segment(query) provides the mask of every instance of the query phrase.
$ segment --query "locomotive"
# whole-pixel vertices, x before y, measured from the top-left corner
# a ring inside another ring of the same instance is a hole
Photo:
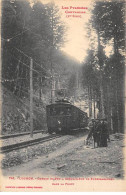
[[[53,132],[58,133],[63,133],[67,134],[74,131],[79,131],[77,130],[84,129],[86,126],[87,128],[88,121],[88,117],[86,112],[84,112],[75,106],[70,103],[69,101],[65,100],[58,100],[56,102],[46,106],[47,119],[47,123],[48,131],[51,135]]]

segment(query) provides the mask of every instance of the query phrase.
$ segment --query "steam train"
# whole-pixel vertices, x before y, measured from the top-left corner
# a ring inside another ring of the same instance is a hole
[[[79,131],[77,130],[83,129],[87,126],[88,122],[88,117],[86,112],[84,112],[75,106],[70,103],[69,101],[65,100],[58,100],[56,102],[46,106],[47,119],[47,123],[48,131],[51,135],[54,131],[56,133],[61,133],[68,134],[74,131]]]

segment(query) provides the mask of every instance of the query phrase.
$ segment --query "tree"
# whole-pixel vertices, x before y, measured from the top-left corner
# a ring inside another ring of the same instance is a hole
[[[90,28],[90,33],[92,36],[92,32],[95,32],[95,37],[91,38],[91,44],[90,49],[91,47],[97,57],[98,62],[97,66],[95,63],[95,68],[99,67],[98,70],[98,74],[100,78],[100,84],[99,88],[101,96],[100,101],[100,105],[102,105],[103,116],[106,115],[110,123],[111,128],[113,126],[115,132],[123,131],[124,127],[119,124],[124,124],[123,119],[124,114],[122,110],[124,110],[123,92],[124,88],[124,60],[123,56],[124,50],[124,2],[95,2],[94,8],[92,12],[92,16]],[[111,46],[113,46],[113,55],[108,58],[105,54],[104,49],[108,45],[111,40]],[[97,47],[97,53],[95,52]]]
[[[120,121],[122,121],[122,115],[124,115],[122,112],[123,103],[124,105],[123,99],[123,95],[122,95],[124,87],[124,63],[123,56],[120,54],[123,53],[124,47],[124,2],[109,2],[105,3],[101,2],[100,3],[98,2],[95,7],[94,12],[94,25],[97,30],[99,26],[100,35],[102,38],[103,43],[106,44],[109,40],[113,40],[114,55],[112,56],[112,60],[109,60],[112,62],[111,66],[113,70],[112,72],[111,70],[111,85],[108,85],[108,88],[114,87],[113,94],[114,92],[113,100],[110,105],[111,108],[112,106],[112,114],[114,129],[115,131],[119,131],[123,128],[120,125]],[[107,63],[106,66],[108,65]]]
[[[20,63],[20,60],[23,60],[23,57],[19,57],[15,47],[23,48],[24,46],[24,42],[26,43],[25,44],[29,43],[27,31],[26,26],[27,26],[30,19],[31,8],[30,7],[28,2],[22,1],[24,2],[18,1],[12,1],[8,0],[6,1],[2,1],[2,51],[2,75],[3,79],[7,79],[12,80],[18,79],[18,77],[25,77],[27,73],[27,68],[22,66]],[[8,82],[4,83],[7,87],[8,85],[11,90],[14,90],[15,86],[16,85],[17,85],[17,81],[12,82],[14,83],[8,81]],[[23,85],[24,81],[22,80],[18,81],[19,84],[20,82],[20,87]]]
[[[89,50],[88,53],[88,55],[84,63],[83,64],[82,70],[83,72],[83,76],[82,80],[84,88],[86,85],[88,89],[89,106],[89,117],[91,118],[93,115],[92,109],[93,101],[94,99],[94,105],[96,100],[99,100],[100,95],[99,84],[99,80],[98,73],[99,67],[97,67],[98,61],[97,62],[97,57],[94,52],[93,50]]]
[[[27,1],[8,0],[2,2],[2,13],[3,11],[2,18],[2,49],[3,47],[2,57],[3,61],[2,66],[2,75],[4,79],[15,80],[11,85],[11,82],[3,83],[10,88],[15,93],[21,96],[28,93],[29,87],[29,57],[32,57],[34,61],[34,69],[41,73],[37,75],[37,72],[33,71],[34,84],[34,88],[36,91],[39,85],[39,95],[41,96],[42,83],[46,78],[46,76],[49,76],[50,62],[51,57],[50,52],[53,46],[53,52],[59,49],[59,47],[63,39],[63,26],[58,15],[58,11],[55,5],[49,4],[44,5],[39,1],[34,2],[32,8]],[[52,36],[53,38],[53,45],[52,42]],[[23,91],[25,87],[25,93]],[[35,61],[38,63],[36,65]],[[18,79],[23,78],[25,79]]]
[[[54,75],[55,69],[55,65],[53,61],[54,56],[57,51],[61,46],[64,42],[64,26],[60,19],[59,10],[57,6],[56,6],[54,2],[50,2],[52,3],[47,4],[46,11],[46,13],[49,18],[50,23],[48,31],[48,42],[49,54],[48,58],[49,57],[51,72],[52,75]],[[52,90],[55,83],[54,83],[55,81],[52,76]],[[52,91],[51,89],[51,101],[53,100],[53,96]]]

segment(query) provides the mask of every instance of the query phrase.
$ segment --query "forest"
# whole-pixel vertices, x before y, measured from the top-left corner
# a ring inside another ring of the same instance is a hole
[[[89,28],[90,44],[90,48],[88,52],[88,56],[86,60],[83,65],[83,85],[86,85],[88,87],[90,116],[95,116],[95,108],[93,109],[94,115],[92,112],[92,105],[94,101],[94,108],[96,101],[99,111],[99,118],[106,118],[109,123],[109,127],[113,133],[118,132],[124,132],[124,84],[125,68],[124,70],[125,64],[124,58],[125,48],[125,42],[124,35],[125,37],[124,24],[124,2],[96,2],[96,3],[92,12],[92,16]],[[111,53],[108,57],[105,52],[106,45],[111,45],[112,49]],[[95,36],[93,35],[95,31]]]
[[[88,100],[89,114],[89,118],[107,118],[111,132],[111,133],[120,132],[124,133],[124,86],[125,66],[124,62],[125,44],[124,35],[125,37],[124,27],[124,2],[122,1],[115,2],[111,1],[107,2],[99,1],[94,3],[91,12],[91,18],[87,25],[88,31],[87,36],[90,43],[87,53],[87,58],[78,66],[78,61],[64,53],[61,49],[66,41],[66,37],[67,27],[61,19],[58,6],[53,2],[45,4],[38,0],[31,2],[30,1],[14,0],[4,0],[2,3],[2,26],[1,35],[2,75],[2,82],[1,80],[3,98],[2,119],[2,133],[12,133],[20,131],[25,131],[29,130],[29,114],[30,76],[30,67],[31,59],[33,59],[33,66],[32,70],[33,74],[33,83],[34,125],[34,129],[46,128],[46,118],[45,109],[46,105],[55,100],[55,94],[53,94],[52,90],[63,88],[66,90],[65,94],[67,98],[77,100],[75,92],[79,82],[81,86],[81,92],[88,92],[81,98],[87,102]],[[106,51],[107,46],[111,46],[111,53],[107,56]],[[98,109],[98,114],[96,113],[96,109]]]

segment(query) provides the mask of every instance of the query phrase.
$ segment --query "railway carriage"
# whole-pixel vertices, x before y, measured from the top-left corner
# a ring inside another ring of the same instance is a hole
[[[86,127],[88,122],[88,118],[87,113],[84,112],[75,106],[73,105],[69,102],[65,100],[58,100],[60,101],[56,101],[56,102],[46,106],[47,118],[47,122],[48,132],[51,133],[55,132],[58,133],[62,132],[63,133],[69,133],[73,131],[77,131]]]

